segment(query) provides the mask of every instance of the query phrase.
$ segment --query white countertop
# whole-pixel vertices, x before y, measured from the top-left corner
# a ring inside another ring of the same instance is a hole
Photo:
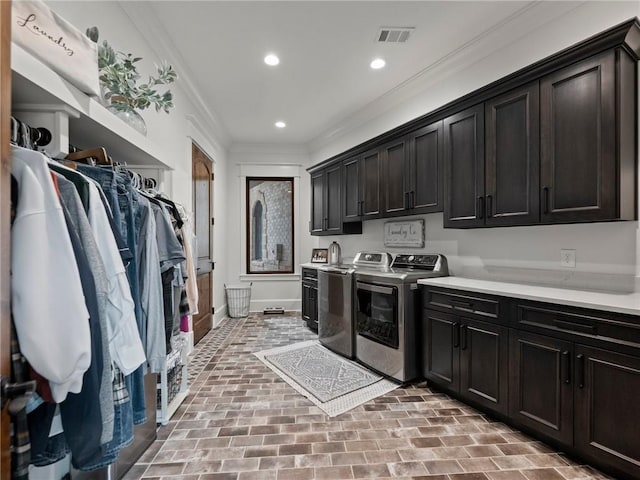
[[[328,265],[325,263],[315,263],[307,262],[309,263],[304,263],[300,264],[300,267],[303,268],[308,268],[319,269],[317,268],[323,265]]]
[[[548,287],[514,283],[501,282],[451,276],[418,280],[419,284],[510,297],[558,304],[634,315],[640,315],[640,293],[623,293],[599,292]]]

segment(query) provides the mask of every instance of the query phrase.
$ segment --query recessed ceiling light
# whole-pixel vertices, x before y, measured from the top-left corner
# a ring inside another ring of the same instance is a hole
[[[384,60],[380,58],[376,58],[370,63],[370,67],[373,69],[379,69],[383,68],[386,64],[385,60]]]
[[[278,121],[274,123],[277,128],[284,128],[286,127],[286,123],[282,121]]]
[[[269,54],[264,57],[264,61],[267,65],[274,66],[278,65],[280,62],[279,58],[274,54]]]

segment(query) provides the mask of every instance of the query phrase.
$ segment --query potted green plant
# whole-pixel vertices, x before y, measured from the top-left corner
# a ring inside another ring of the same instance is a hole
[[[177,78],[177,74],[171,65],[164,62],[159,66],[156,65],[156,76],[148,76],[148,82],[140,83],[141,76],[137,70],[137,64],[143,58],[115,51],[105,39],[102,44],[98,44],[98,58],[99,76],[103,99],[108,109],[142,133],[146,135],[146,124],[138,112],[154,105],[156,111],[168,113],[173,106],[173,96],[170,90],[161,93],[157,87],[173,83]],[[99,32],[97,27],[92,27],[86,30],[87,35],[93,42],[98,43]]]

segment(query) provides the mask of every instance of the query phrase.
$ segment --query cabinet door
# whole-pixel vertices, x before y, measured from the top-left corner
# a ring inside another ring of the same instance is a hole
[[[379,151],[375,150],[367,153],[363,157],[361,162],[362,174],[361,178],[362,196],[362,208],[361,212],[364,219],[369,218],[377,218],[381,216],[381,207],[382,203],[380,198],[381,194],[380,181],[381,164]]]
[[[390,216],[406,214],[406,211],[410,208],[409,199],[409,193],[406,184],[405,174],[406,170],[406,145],[404,139],[386,145],[381,149],[382,161],[382,181],[384,196],[384,216]]]
[[[517,225],[539,223],[539,89],[538,82],[531,84],[495,98],[485,103],[486,154],[485,159],[485,204],[487,225]]]
[[[309,324],[311,316],[311,310],[310,305],[311,301],[310,298],[312,287],[302,282],[302,317],[305,322]]]
[[[540,87],[541,145],[541,181],[542,221],[547,223],[614,219],[617,215],[616,208],[616,171],[615,52],[611,51],[583,61],[543,78]]]
[[[444,228],[462,228],[484,226],[484,105],[481,104],[449,117],[444,120],[444,146],[445,180]]]
[[[324,201],[325,179],[325,175],[324,170],[311,175],[311,210],[310,233],[322,233],[324,229]]]
[[[325,225],[324,230],[330,234],[336,234],[341,233],[342,214],[341,209],[341,172],[342,166],[340,164],[326,168],[326,186],[325,209]]]
[[[458,317],[430,310],[423,310],[423,322],[422,326],[423,344],[423,374],[426,379],[440,386],[456,392],[459,390],[459,361],[460,327]]]
[[[443,210],[442,168],[443,164],[443,121],[438,121],[411,134],[407,142],[409,150],[408,173],[408,186],[409,200],[412,214],[416,214],[438,212]]]
[[[311,287],[309,293],[309,318],[307,322],[308,326],[313,330],[317,332],[318,328],[318,289],[314,287]]]
[[[508,329],[503,327],[479,321],[464,319],[462,323],[460,335],[460,395],[498,413],[506,413],[508,409]]]
[[[361,182],[360,173],[360,157],[355,157],[350,159],[345,160],[343,164],[343,222],[361,221],[361,207],[360,186]]]
[[[640,358],[582,346],[576,344],[575,415],[575,447],[587,457],[611,466],[625,472],[630,478],[640,478],[640,434],[638,430],[638,420],[640,416]]]
[[[563,444],[572,445],[573,439],[573,380],[571,372],[572,343],[545,336],[518,331],[511,329],[510,334],[509,415],[515,421]]]

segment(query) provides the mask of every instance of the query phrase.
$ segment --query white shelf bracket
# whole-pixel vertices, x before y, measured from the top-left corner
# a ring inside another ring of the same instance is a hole
[[[46,128],[51,132],[52,138],[51,142],[47,145],[38,149],[44,151],[54,158],[64,158],[69,152],[69,118],[80,118],[80,112],[64,104],[31,104],[19,103],[14,105],[12,109],[15,117],[33,127],[42,127]]]

